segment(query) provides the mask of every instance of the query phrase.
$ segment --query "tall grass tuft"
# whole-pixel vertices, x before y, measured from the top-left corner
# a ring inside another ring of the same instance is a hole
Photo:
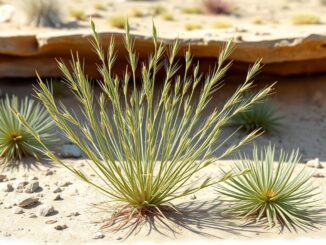
[[[59,1],[55,0],[23,0],[25,1],[20,1],[19,6],[21,8],[22,12],[25,17],[26,24],[37,26],[49,27],[53,27],[57,28],[62,26],[63,22],[62,17],[62,9]]]
[[[259,70],[259,63],[255,63],[248,72],[245,82],[239,87],[222,108],[213,110],[207,118],[203,118],[203,113],[214,93],[221,88],[221,80],[232,64],[226,61],[233,50],[232,42],[228,42],[217,58],[217,64],[208,75],[199,74],[199,63],[194,64],[189,50],[184,54],[185,70],[181,71],[177,56],[181,41],[176,41],[171,47],[167,47],[157,39],[157,29],[153,26],[153,52],[145,63],[139,63],[128,23],[126,25],[124,41],[129,63],[122,78],[113,75],[114,63],[116,57],[114,40],[110,41],[108,50],[104,50],[92,21],[93,45],[101,63],[98,68],[103,80],[100,83],[101,93],[95,96],[91,85],[84,72],[79,57],[73,57],[71,68],[59,61],[59,68],[63,73],[66,81],[80,103],[86,120],[80,120],[63,105],[57,105],[49,88],[39,79],[40,88],[36,90],[37,97],[41,100],[58,126],[71,141],[78,146],[90,160],[90,165],[101,181],[95,181],[82,171],[66,165],[49,150],[43,151],[49,158],[64,165],[84,181],[100,190],[112,200],[119,202],[123,207],[112,216],[112,223],[118,219],[124,219],[126,224],[133,219],[139,222],[148,215],[157,215],[163,217],[166,210],[173,210],[172,201],[189,195],[240,173],[227,173],[219,179],[204,177],[196,181],[192,177],[211,164],[233,152],[257,136],[257,130],[251,133],[222,152],[217,153],[227,139],[221,139],[220,135],[223,125],[232,117],[268,95],[272,91],[272,86],[267,87],[248,99],[243,95],[254,86],[252,79]],[[137,69],[141,69],[141,88],[138,88],[136,73]],[[156,95],[157,84],[161,82],[162,91]],[[28,125],[23,116],[16,114],[27,127]],[[164,77],[157,74],[160,70],[164,71]],[[35,137],[41,141],[39,136],[35,133]],[[110,103],[113,109],[107,108]]]
[[[251,160],[245,156],[240,156],[241,160],[234,166],[234,171],[241,171],[247,169],[251,170],[248,174],[230,179],[220,185],[218,190],[225,198],[230,207],[226,209],[227,213],[237,216],[255,220],[257,222],[268,222],[270,228],[277,225],[285,226],[289,229],[312,227],[318,201],[316,197],[318,193],[317,188],[312,185],[311,174],[306,169],[302,168],[296,170],[299,160],[298,151],[292,151],[290,155],[281,151],[278,162],[274,162],[275,148],[270,145],[259,153],[257,147],[254,148]]]
[[[5,166],[11,161],[15,160],[19,160],[28,155],[38,158],[41,151],[41,145],[34,137],[20,122],[13,111],[18,111],[25,119],[33,133],[37,133],[42,141],[42,145],[48,147],[52,145],[56,142],[56,137],[53,131],[55,124],[45,109],[33,100],[27,97],[20,102],[16,96],[11,97],[7,96],[5,98],[0,100],[0,165]]]

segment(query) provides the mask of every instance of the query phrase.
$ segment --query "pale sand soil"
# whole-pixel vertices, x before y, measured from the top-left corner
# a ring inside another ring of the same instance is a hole
[[[29,27],[21,23],[24,16],[18,10],[12,21],[7,23],[0,23],[1,35],[10,35],[27,33],[62,32],[87,31],[89,27],[89,23],[88,18],[78,21],[69,15],[70,10],[83,10],[86,16],[92,16],[96,24],[99,31],[118,31],[118,29],[110,27],[107,20],[113,16],[129,16],[132,30],[138,33],[150,34],[153,19],[159,28],[160,37],[182,37],[191,39],[202,37],[222,40],[226,40],[233,37],[237,34],[241,35],[241,39],[246,41],[269,40],[282,38],[305,37],[314,34],[326,35],[325,29],[326,21],[324,14],[326,10],[326,5],[322,5],[319,0],[301,1],[303,0],[279,0],[269,1],[251,0],[229,1],[234,8],[230,14],[211,15],[205,14],[186,14],[182,11],[184,7],[201,6],[201,0],[196,0],[174,1],[175,0],[159,1],[130,1],[106,0],[98,1],[76,0],[60,0],[63,7],[63,18],[65,25],[59,29]],[[292,16],[299,13],[312,13],[318,15],[321,20],[321,24],[307,25],[292,25],[291,20]],[[174,17],[174,21],[165,21],[159,16],[151,16],[150,11],[150,7],[159,5],[165,7]],[[213,29],[212,23],[223,20],[229,23],[232,27],[223,29]],[[190,31],[185,31],[185,23],[198,23],[202,25],[202,29]],[[135,7],[143,12],[145,16],[139,17],[132,17],[131,12]],[[105,10],[96,10],[94,5],[100,2],[105,6]],[[16,4],[20,1],[6,0],[2,0],[3,3]],[[258,17],[262,20],[262,24],[254,24],[253,19]]]
[[[278,229],[268,230],[260,226],[252,225],[243,226],[244,222],[236,219],[225,218],[220,213],[223,205],[215,191],[215,187],[196,193],[196,200],[186,197],[174,202],[180,211],[185,213],[180,217],[175,217],[176,223],[168,223],[169,228],[162,225],[156,220],[154,224],[148,223],[142,226],[139,232],[126,237],[126,231],[115,232],[103,231],[105,238],[101,240],[93,240],[94,234],[100,230],[101,224],[95,223],[110,218],[110,211],[99,212],[91,204],[109,200],[105,196],[87,185],[60,166],[50,166],[46,164],[40,164],[30,159],[31,169],[22,168],[3,172],[13,180],[8,181],[15,187],[21,182],[35,177],[39,179],[41,189],[36,193],[31,194],[11,192],[7,193],[1,192],[6,183],[0,183],[1,194],[0,199],[0,215],[1,219],[0,226],[0,239],[22,241],[29,241],[42,244],[80,244],[90,242],[94,243],[117,242],[124,242],[129,243],[145,241],[158,242],[184,242],[204,240],[216,243],[222,239],[239,239],[244,240],[251,239],[291,239],[303,237],[326,239],[326,226],[316,223],[316,228],[306,232],[302,231],[292,232],[284,230],[281,234]],[[40,204],[28,209],[24,209],[24,214],[14,214],[15,204],[20,199],[27,196],[39,197]],[[222,161],[212,165],[201,174],[205,175],[218,176],[219,168],[228,169],[231,161]],[[67,160],[66,163],[80,169],[90,176],[91,172],[85,160]],[[325,178],[313,178],[314,185],[320,185],[322,192],[322,209],[326,207],[326,191]],[[53,205],[56,212],[52,215],[47,217],[41,217],[38,213],[43,204]],[[62,188],[61,196],[64,200],[54,201],[54,189],[69,180],[71,185]],[[57,225],[67,225],[67,229],[60,231],[53,229]],[[55,171],[53,175],[45,176],[48,167]],[[73,212],[79,212],[79,216],[66,217]],[[50,220],[58,221],[53,224],[45,224]],[[326,169],[318,170],[318,172],[326,174]],[[31,219],[30,215],[34,213],[37,217]],[[194,179],[200,179],[202,175],[197,175]],[[6,209],[9,204],[12,208]]]

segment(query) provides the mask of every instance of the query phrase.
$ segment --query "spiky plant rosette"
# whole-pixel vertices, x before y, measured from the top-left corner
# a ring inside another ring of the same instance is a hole
[[[55,124],[50,116],[45,109],[41,105],[30,98],[26,97],[20,101],[15,95],[10,98],[7,94],[5,98],[0,100],[0,165],[5,165],[9,162],[15,160],[19,160],[28,155],[37,158],[41,152],[40,148],[41,145],[29,131],[21,123],[15,115],[14,111],[18,111],[25,119],[28,124],[30,125],[31,129],[41,137],[43,144],[49,147],[55,143],[57,139],[53,131]]]
[[[289,155],[281,151],[277,163],[274,158],[275,152],[275,148],[270,145],[259,153],[257,147],[254,147],[253,151],[252,160],[244,156],[240,156],[240,160],[233,166],[234,171],[241,171],[245,169],[250,169],[249,173],[245,175],[230,179],[219,185],[218,192],[224,196],[225,200],[229,206],[226,210],[226,213],[244,218],[253,219],[257,222],[268,222],[270,228],[279,225],[290,229],[298,227],[303,228],[312,226],[313,217],[315,217],[318,200],[317,196],[319,192],[317,187],[314,187],[311,178],[312,173],[303,167],[301,169],[298,165],[299,159],[298,150],[292,151]]]
[[[277,110],[272,102],[269,98],[265,98],[259,102],[254,104],[244,111],[235,115],[230,121],[229,126],[235,127],[239,127],[245,131],[250,132],[259,129],[267,133],[276,133],[280,131],[282,117],[277,114]]]
[[[114,63],[116,56],[113,39],[109,42],[108,50],[104,51],[93,22],[91,22],[93,37],[93,45],[101,63],[98,67],[102,78],[100,83],[101,93],[96,95],[82,68],[83,67],[78,57],[73,57],[72,66],[68,67],[60,61],[59,66],[64,75],[66,81],[80,103],[85,120],[80,120],[63,105],[57,105],[48,86],[40,80],[37,95],[59,127],[70,140],[78,146],[90,160],[89,163],[100,179],[96,181],[80,170],[66,165],[50,151],[44,151],[51,159],[64,165],[86,182],[102,191],[114,201],[121,203],[122,208],[113,215],[113,219],[140,220],[147,215],[154,214],[162,216],[167,207],[172,207],[173,200],[187,196],[239,173],[227,173],[218,179],[206,177],[194,182],[193,176],[219,159],[228,155],[257,136],[257,131],[252,132],[225,150],[216,155],[227,139],[219,137],[223,126],[234,114],[245,109],[271,93],[272,85],[263,89],[249,99],[243,96],[253,85],[253,78],[259,69],[259,63],[254,64],[249,71],[244,84],[239,87],[222,108],[213,110],[206,119],[202,116],[212,96],[220,87],[222,78],[232,63],[224,64],[232,50],[232,43],[228,42],[217,58],[218,64],[201,82],[203,77],[199,71],[199,64],[192,64],[192,58],[189,49],[185,55],[185,69],[180,75],[176,74],[181,71],[177,58],[180,41],[176,41],[172,46],[167,48],[163,43],[158,41],[155,27],[153,25],[153,42],[154,52],[150,54],[147,62],[139,63],[133,45],[134,41],[130,33],[129,25],[127,22],[124,39],[129,63],[122,78],[113,75]],[[141,70],[141,89],[136,83],[136,74],[137,68]],[[159,84],[163,87],[159,93],[154,93]],[[164,69],[164,76],[157,76],[158,71]],[[28,126],[23,117],[17,114],[21,121]],[[112,108],[108,109],[110,103]]]

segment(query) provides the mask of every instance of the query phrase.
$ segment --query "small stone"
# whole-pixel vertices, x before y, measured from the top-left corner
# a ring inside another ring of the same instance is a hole
[[[4,235],[4,237],[11,237],[11,234],[7,232],[5,232]]]
[[[54,229],[59,230],[63,230],[69,227],[66,226],[68,225],[58,225],[54,227]]]
[[[57,194],[54,198],[53,200],[56,201],[63,200],[63,198],[59,195],[61,194]]]
[[[34,176],[30,178],[31,181],[36,180],[38,180],[38,177]]]
[[[7,183],[4,188],[3,191],[6,192],[12,192],[14,189],[15,188],[11,185],[13,184]]]
[[[102,239],[106,236],[101,232],[96,232],[93,238],[94,239]]]
[[[21,208],[18,207],[14,209],[14,214],[23,214],[24,212],[25,211]]]
[[[0,174],[0,182],[3,182],[6,178],[7,180],[7,176],[2,174]]]
[[[195,200],[197,197],[194,195],[193,194],[190,198],[191,200]]]
[[[67,216],[67,217],[78,216],[81,214],[78,212],[73,212],[68,215]]]
[[[57,223],[57,220],[48,220],[44,223],[48,224],[52,224]]]
[[[3,208],[6,209],[11,209],[12,207],[12,205],[8,204],[6,204],[6,206],[5,204]]]
[[[115,240],[122,240],[123,238],[119,236],[115,238],[117,239]]]
[[[47,169],[46,173],[45,171],[45,176],[49,176],[54,174],[54,173],[51,169]]]
[[[18,202],[18,207],[25,208],[30,206],[38,202],[39,199],[37,198],[31,197],[27,197],[29,198],[25,198]]]
[[[36,217],[38,216],[33,213],[32,212],[29,216],[29,218],[38,218]]]
[[[71,185],[73,184],[69,181],[67,181],[62,183],[61,182],[60,187],[66,187],[70,185]]]
[[[79,147],[74,144],[70,142],[63,144],[63,146],[61,152],[61,156],[64,158],[80,158],[82,156],[82,152]]]
[[[28,182],[26,181],[22,181],[24,182],[21,182],[17,185],[16,190],[16,192],[20,193],[24,192],[25,189],[28,184]]]
[[[26,186],[25,191],[25,193],[32,193],[36,192],[37,188],[38,190],[40,186],[39,187],[39,183],[38,181],[34,181],[30,183]]]
[[[12,177],[8,179],[10,180],[13,181],[11,180],[16,180],[16,177]]]
[[[322,164],[320,163],[319,158],[315,158],[315,159],[307,161],[306,164],[307,167],[318,168],[323,168]]]
[[[325,175],[319,172],[317,172],[313,174],[313,177],[320,178],[324,178],[325,176]]]
[[[52,192],[54,193],[58,193],[62,192],[62,189],[59,187],[58,187]]]
[[[41,207],[39,211],[39,215],[45,217],[50,215],[53,214],[54,210],[54,207],[50,205],[45,205]]]

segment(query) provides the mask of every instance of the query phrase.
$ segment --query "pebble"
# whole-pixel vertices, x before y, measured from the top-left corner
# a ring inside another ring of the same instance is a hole
[[[73,182],[67,181],[62,183],[61,182],[60,187],[66,187],[73,184],[71,183]]]
[[[54,172],[52,170],[48,169],[47,170],[45,173],[45,176],[49,176],[54,174]]]
[[[35,192],[39,189],[40,185],[39,187],[39,183],[38,181],[34,181],[30,183],[26,186],[25,191],[25,193],[33,193]]]
[[[54,227],[54,229],[59,230],[63,230],[69,227],[66,226],[68,225],[58,225]]]
[[[314,177],[319,178],[323,178],[326,176],[324,174],[317,172],[318,173],[314,173],[313,176]]]
[[[25,211],[21,208],[18,207],[14,209],[14,214],[23,214],[24,212]]]
[[[20,193],[24,192],[25,189],[28,184],[28,182],[26,181],[22,181],[24,182],[21,182],[17,185],[16,190],[16,192]]]
[[[36,217],[38,216],[33,213],[32,212],[29,216],[29,218],[38,218]]]
[[[55,201],[63,200],[63,198],[59,195],[61,194],[57,194],[53,199]]]
[[[62,192],[62,189],[59,187],[58,187],[52,192],[54,193],[58,193]]]
[[[2,174],[0,174],[0,182],[3,182],[6,178],[7,180],[7,176]]]
[[[50,205],[44,205],[40,208],[39,213],[39,215],[45,217],[50,215],[53,214],[54,210],[54,207]]]
[[[94,239],[102,239],[106,236],[101,232],[96,232],[93,238]]]
[[[48,224],[52,224],[57,223],[57,220],[48,220],[44,223]]]
[[[68,215],[67,216],[67,217],[78,216],[81,214],[78,212],[73,212]]]
[[[189,198],[192,200],[194,200],[198,198],[194,195],[193,195]]]
[[[320,163],[319,158],[316,158],[312,160],[308,160],[306,163],[307,168],[308,167],[317,168],[323,168],[322,164]]]
[[[17,203],[18,207],[25,208],[30,206],[38,202],[39,199],[37,198],[31,197],[27,197],[29,198],[24,198]]]
[[[10,192],[14,191],[14,187],[11,185],[13,184],[7,183],[4,188],[3,191],[6,192]]]
[[[72,143],[73,142],[68,142],[63,145],[61,152],[61,156],[64,158],[80,158],[82,156],[82,152],[79,147]]]
[[[3,208],[6,209],[11,209],[12,207],[12,205],[8,204],[6,204],[6,206],[5,204]]]

